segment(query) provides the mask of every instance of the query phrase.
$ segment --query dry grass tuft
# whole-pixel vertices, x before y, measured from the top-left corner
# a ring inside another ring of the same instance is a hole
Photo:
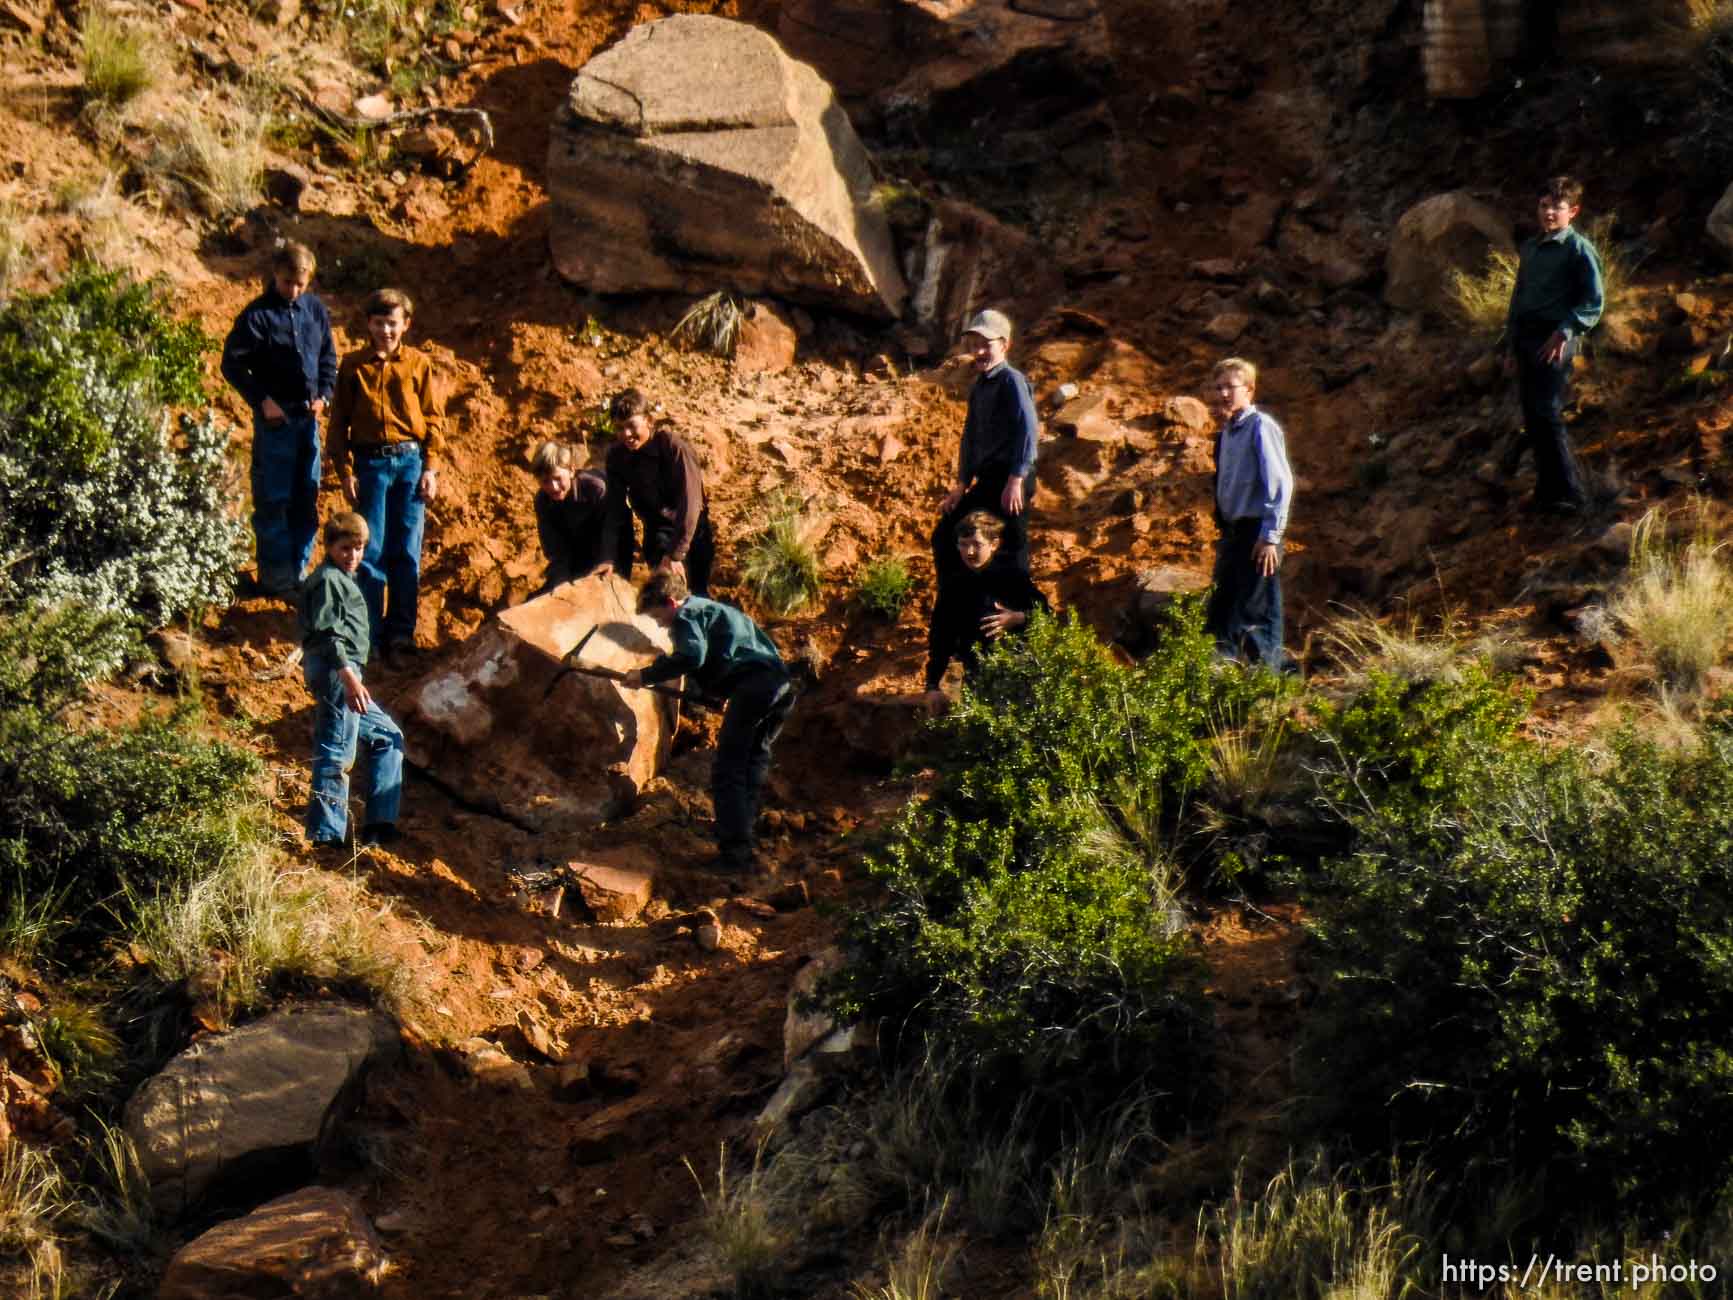
[[[0,1145],[0,1256],[23,1260],[27,1300],[58,1300],[66,1287],[65,1265],[55,1227],[72,1203],[63,1174],[48,1154],[13,1136]]]
[[[160,177],[185,191],[201,211],[218,218],[242,214],[258,204],[265,161],[265,138],[270,116],[260,109],[242,105],[219,106],[205,105],[163,122],[158,130],[158,147],[151,164]]]
[[[786,616],[815,601],[821,590],[821,571],[816,552],[803,533],[802,505],[797,497],[789,495],[774,497],[768,504],[766,526],[746,543],[741,559],[741,578],[759,602],[775,615]]]
[[[1630,573],[1609,604],[1614,618],[1645,649],[1654,662],[1663,688],[1693,698],[1701,695],[1710,671],[1720,663],[1733,630],[1733,579],[1724,556],[1724,544],[1715,540],[1703,505],[1697,505],[1689,539],[1678,545],[1668,540],[1665,518],[1659,510],[1651,510],[1639,521],[1632,535]]]
[[[724,357],[733,357],[745,318],[743,307],[733,296],[722,290],[699,299],[683,316],[672,331],[673,338],[690,346]]]
[[[789,1243],[780,1225],[785,1219],[773,1192],[768,1171],[763,1165],[764,1149],[762,1143],[755,1152],[751,1168],[744,1176],[730,1176],[726,1142],[720,1146],[713,1188],[702,1179],[688,1159],[684,1163],[699,1187],[704,1208],[702,1227],[723,1266],[733,1275],[737,1294],[749,1295],[763,1292],[780,1276]]]
[[[1322,634],[1322,647],[1353,683],[1373,672],[1383,672],[1416,684],[1457,681],[1464,665],[1477,661],[1489,662],[1495,669],[1504,667],[1514,647],[1508,639],[1488,632],[1475,637],[1454,610],[1445,610],[1435,631],[1429,631],[1419,616],[1411,613],[1400,619],[1384,621],[1367,612],[1352,612],[1333,619]]]
[[[1456,312],[1461,322],[1475,334],[1495,340],[1504,330],[1518,269],[1518,259],[1514,254],[1500,250],[1493,250],[1478,274],[1454,269],[1450,274],[1449,285]]]
[[[119,108],[134,100],[156,83],[162,73],[163,57],[154,37],[144,29],[120,19],[105,6],[97,4],[86,9],[80,26],[79,57],[83,91],[87,102]]]
[[[905,1239],[900,1249],[886,1263],[886,1282],[882,1285],[869,1287],[857,1283],[851,1288],[854,1300],[938,1300],[946,1294],[945,1281],[959,1254],[959,1246],[942,1238],[943,1222],[949,1202],[947,1197],[936,1209],[926,1216],[918,1228]]]

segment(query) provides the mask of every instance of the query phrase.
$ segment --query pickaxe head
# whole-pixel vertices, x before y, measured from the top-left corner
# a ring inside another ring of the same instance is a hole
[[[584,648],[600,629],[599,623],[588,630],[565,656],[565,662],[572,663],[579,659]]]

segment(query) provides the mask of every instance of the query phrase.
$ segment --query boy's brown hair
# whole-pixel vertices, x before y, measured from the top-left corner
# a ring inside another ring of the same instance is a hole
[[[573,446],[554,440],[547,440],[537,449],[532,460],[532,469],[538,479],[544,479],[556,469],[569,469],[575,472],[578,467],[577,451]]]
[[[285,241],[274,251],[271,266],[273,272],[287,270],[310,279],[316,271],[317,259],[310,247],[298,241]]]
[[[1572,176],[1560,174],[1547,179],[1541,187],[1539,197],[1559,201],[1571,207],[1581,207],[1584,189],[1581,182]]]
[[[369,318],[388,315],[395,309],[400,309],[406,319],[413,316],[413,301],[405,291],[395,288],[383,288],[373,292],[367,299],[363,308],[365,316]]]
[[[1005,531],[1005,522],[991,512],[984,509],[979,509],[970,512],[959,521],[956,530],[956,535],[960,538],[967,534],[977,534],[997,544],[1002,539]]]
[[[369,529],[365,518],[355,511],[342,511],[329,516],[323,530],[323,540],[327,548],[343,540],[357,540],[365,544],[369,537]]]
[[[640,589],[637,602],[637,610],[641,613],[656,607],[668,605],[680,605],[688,599],[690,592],[687,580],[683,574],[674,570],[653,573]]]
[[[1238,357],[1229,357],[1218,362],[1212,373],[1212,378],[1218,379],[1225,374],[1236,374],[1244,383],[1248,390],[1255,391],[1257,382],[1258,370],[1255,364],[1248,360]]]
[[[615,395],[610,404],[610,414],[613,421],[618,425],[638,415],[648,415],[650,408],[650,403],[644,394],[636,388],[629,388]]]

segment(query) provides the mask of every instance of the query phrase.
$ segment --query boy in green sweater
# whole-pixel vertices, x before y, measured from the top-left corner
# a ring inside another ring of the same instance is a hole
[[[773,746],[793,705],[795,693],[789,672],[776,646],[752,620],[734,607],[690,593],[685,575],[675,568],[654,573],[640,590],[637,608],[672,633],[673,649],[643,669],[628,672],[625,684],[636,688],[687,676],[703,693],[727,699],[723,723],[711,770],[719,869],[741,874],[755,869],[755,825]]]
[[[324,528],[325,558],[303,582],[299,600],[299,628],[303,642],[303,677],[316,702],[310,800],[306,820],[307,839],[315,846],[344,843],[348,828],[349,774],[360,746],[370,758],[362,842],[385,844],[398,838],[396,822],[400,800],[404,737],[397,725],[374,701],[360,677],[369,653],[369,606],[354,578],[368,544],[367,522],[353,511],[334,514]]]

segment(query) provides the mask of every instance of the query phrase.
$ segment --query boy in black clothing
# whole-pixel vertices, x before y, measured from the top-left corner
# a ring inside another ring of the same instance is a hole
[[[987,510],[976,510],[961,518],[956,529],[957,573],[942,578],[930,625],[925,703],[935,716],[946,708],[949,699],[940,688],[946,669],[953,658],[962,660],[966,683],[977,674],[981,651],[988,643],[1025,627],[1032,610],[1049,611],[1048,603],[1024,571],[1011,564],[994,564],[1006,532],[1005,522]]]
[[[686,441],[667,427],[651,428],[649,400],[638,389],[626,389],[612,400],[610,411],[618,440],[608,454],[605,467],[609,490],[602,556],[618,557],[632,536],[631,514],[643,523],[642,554],[654,572],[679,571],[694,595],[705,595],[714,553],[714,543],[697,455]],[[611,558],[605,558],[596,572],[612,571]],[[622,577],[630,577],[630,563],[625,564]]]
[[[533,502],[539,538],[548,566],[540,595],[561,584],[588,575],[603,564],[608,484],[603,474],[579,470],[576,448],[550,439],[538,449],[531,464],[541,486]],[[624,573],[630,573],[633,555],[632,540],[628,532],[620,540],[619,549],[607,558]]]
[[[640,591],[637,610],[671,631],[673,649],[645,668],[626,673],[625,685],[639,687],[684,677],[706,694],[728,700],[711,770],[719,869],[747,873],[755,867],[755,824],[774,743],[795,701],[794,684],[775,644],[750,618],[730,605],[690,594],[685,577],[674,569],[654,573]]]

